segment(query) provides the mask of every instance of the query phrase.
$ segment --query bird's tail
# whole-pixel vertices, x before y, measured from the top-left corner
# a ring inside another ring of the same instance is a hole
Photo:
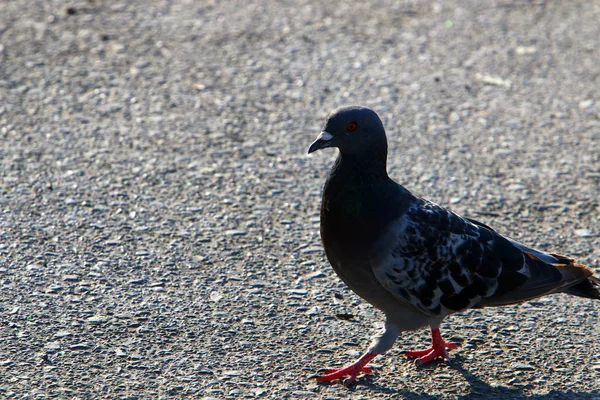
[[[578,278],[580,279],[572,285],[566,286],[559,291],[559,292],[586,298],[600,300],[600,279],[593,275],[593,271],[589,267],[576,263],[571,258],[556,254],[552,254],[553,257],[557,258],[558,263],[554,264],[562,274],[565,281],[574,280]]]
[[[562,292],[565,293],[581,297],[593,299],[600,300],[600,279],[594,276],[590,276],[590,277],[574,285],[565,288]]]

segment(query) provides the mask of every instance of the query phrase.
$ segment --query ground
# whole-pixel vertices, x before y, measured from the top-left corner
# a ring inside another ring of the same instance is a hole
[[[441,328],[446,338],[462,344],[450,353],[451,361],[422,368],[401,356],[403,350],[428,345],[428,330],[403,333],[391,352],[374,360],[375,372],[348,389],[339,382],[319,385],[314,378],[319,368],[344,365],[365,350],[384,317],[349,291],[329,268],[318,237],[320,192],[337,150],[305,154],[329,112],[340,105],[361,104],[374,108],[383,118],[390,142],[389,174],[415,193],[489,225],[529,245],[570,255],[600,272],[600,1],[457,1],[208,1],[176,0],[126,1],[4,0],[0,4],[0,398],[146,399],[197,398],[379,398],[592,399],[600,397],[600,303],[559,294],[516,306],[465,312],[448,318]]]

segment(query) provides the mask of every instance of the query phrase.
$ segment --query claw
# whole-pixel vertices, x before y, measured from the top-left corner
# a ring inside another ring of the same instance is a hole
[[[372,360],[377,354],[371,353],[366,353],[355,362],[347,366],[339,368],[331,368],[325,369],[324,374],[317,377],[318,382],[329,382],[348,375],[348,378],[344,380],[344,384],[347,386],[351,384],[361,372],[367,374],[372,373],[373,369],[365,365]]]
[[[446,349],[455,349],[459,346],[455,343],[445,341],[441,336],[439,329],[431,329],[432,339],[432,346],[429,348],[421,350],[406,351],[404,354],[409,357],[419,357],[415,362],[419,365],[423,365],[430,362],[439,357],[443,358],[447,358],[447,354]]]

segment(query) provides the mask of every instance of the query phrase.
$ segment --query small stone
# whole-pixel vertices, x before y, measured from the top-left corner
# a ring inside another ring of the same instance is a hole
[[[48,352],[53,353],[60,350],[61,348],[62,347],[60,342],[56,341],[52,342],[47,343],[44,347]]]
[[[449,114],[448,121],[448,123],[453,124],[459,121],[460,121],[460,116],[457,112],[453,111]]]
[[[515,49],[515,53],[518,55],[524,55],[533,54],[537,52],[537,47],[535,46],[517,46]]]
[[[63,277],[63,281],[70,282],[75,282],[79,281],[79,276],[75,275],[66,275]]]
[[[318,307],[316,306],[313,307],[307,311],[306,310],[306,315],[318,315],[320,312]]]
[[[90,344],[86,343],[79,343],[77,344],[76,344],[69,346],[69,349],[75,351],[89,350],[92,346]]]
[[[306,261],[301,263],[300,265],[303,267],[309,267],[317,264],[316,263],[316,262],[311,260],[310,261]]]
[[[525,363],[516,362],[512,364],[512,368],[516,370],[535,370],[535,368],[534,367],[530,365]]]
[[[577,236],[585,238],[586,237],[592,237],[595,235],[588,229],[578,229],[574,231]]]
[[[43,267],[41,265],[37,264],[30,264],[26,266],[26,270],[31,271],[37,271],[35,272],[43,271]]]
[[[63,286],[59,285],[52,285],[54,286],[50,286],[47,290],[47,292],[51,293],[55,293],[61,291],[63,288]]]
[[[595,104],[594,100],[590,99],[582,101],[579,104],[579,108],[583,110],[590,108]]]
[[[224,233],[228,236],[242,236],[247,234],[247,232],[246,231],[236,230],[228,230]]]
[[[308,247],[310,248],[303,249],[302,248],[301,253],[305,254],[318,253],[322,252],[324,250],[320,247]]]
[[[223,297],[223,296],[220,292],[214,291],[210,293],[209,297],[210,301],[216,302],[222,299]]]
[[[293,391],[292,393],[293,397],[307,397],[314,398],[318,395],[314,392],[308,391]]]
[[[68,331],[60,331],[53,335],[54,338],[61,338],[68,337],[73,335],[73,333]]]
[[[205,369],[200,365],[196,365],[194,368],[194,369],[197,374],[206,375],[213,375],[214,373],[213,371],[206,369]]]
[[[292,290],[288,290],[288,293],[296,295],[306,295],[308,292],[306,290],[298,289],[290,289]]]
[[[109,318],[105,316],[104,316],[96,315],[98,316],[93,316],[86,319],[88,320],[86,320],[88,323],[98,325],[103,324],[109,321]]]
[[[316,278],[325,276],[325,274],[321,271],[317,271],[310,273],[302,276],[296,280],[296,284],[300,283],[306,280],[310,280]]]
[[[511,80],[507,80],[500,77],[487,75],[477,74],[476,74],[475,78],[485,84],[489,85],[510,88],[512,84]]]

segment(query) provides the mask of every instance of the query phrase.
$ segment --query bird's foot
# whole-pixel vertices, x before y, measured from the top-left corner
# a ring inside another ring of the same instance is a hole
[[[328,382],[347,376],[349,377],[344,380],[344,385],[349,386],[361,372],[367,374],[372,373],[373,369],[366,365],[378,354],[368,352],[362,356],[355,362],[347,366],[339,368],[329,368],[325,370],[323,375],[318,376],[317,379],[320,382]]]
[[[429,348],[421,350],[406,351],[404,354],[408,357],[419,357],[416,361],[419,365],[423,365],[428,363],[439,357],[446,359],[447,355],[446,349],[455,349],[459,346],[452,342],[445,342],[441,347],[437,346],[432,346]]]
[[[440,357],[446,359],[447,355],[446,349],[455,349],[459,346],[455,343],[446,341],[440,336],[439,329],[432,329],[432,346],[426,349],[421,350],[407,351],[403,353],[408,357],[415,357],[419,358],[416,360],[417,364],[422,365],[426,364]]]

